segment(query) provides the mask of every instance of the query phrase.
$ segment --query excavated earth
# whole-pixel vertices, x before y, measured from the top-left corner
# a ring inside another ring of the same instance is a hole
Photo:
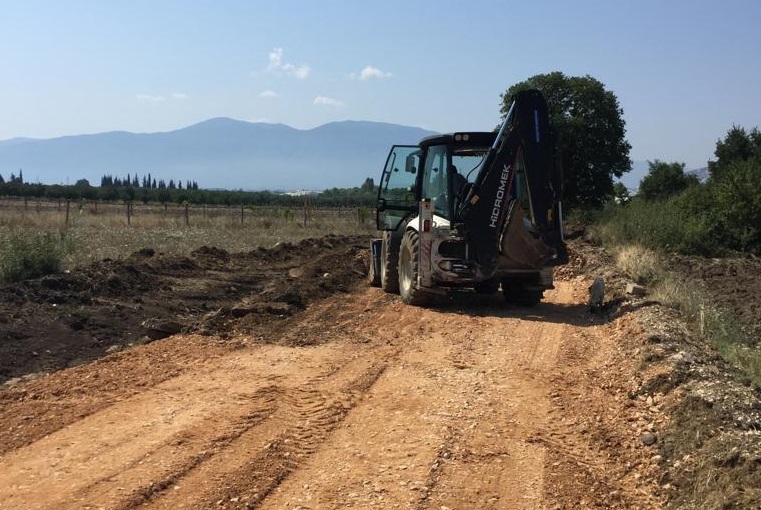
[[[146,248],[122,260],[107,260],[66,273],[0,288],[0,509],[56,508],[266,508],[313,509],[366,508],[456,509],[761,508],[761,408],[758,389],[725,363],[673,311],[653,301],[622,294],[624,279],[611,267],[604,252],[577,239],[571,243],[571,264],[556,270],[556,286],[535,309],[507,306],[499,295],[459,294],[425,309],[402,305],[398,297],[367,286],[368,239],[333,236],[236,254],[206,246],[184,256],[167,256]],[[722,301],[758,332],[758,290],[734,298],[725,296],[727,272],[758,283],[756,260],[696,261],[682,264],[710,288],[718,288]],[[604,313],[591,315],[586,305],[588,285],[596,274],[605,274],[610,290]]]

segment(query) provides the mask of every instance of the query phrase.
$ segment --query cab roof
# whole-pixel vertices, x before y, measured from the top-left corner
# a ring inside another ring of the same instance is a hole
[[[435,135],[429,136],[422,139],[418,144],[421,148],[436,145],[448,145],[490,147],[493,143],[497,134],[495,131],[490,132],[459,132]]]

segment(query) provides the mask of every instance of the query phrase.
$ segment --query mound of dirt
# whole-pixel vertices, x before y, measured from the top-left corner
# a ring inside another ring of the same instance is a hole
[[[739,319],[749,337],[755,338],[757,343],[761,335],[761,267],[761,259],[754,257],[742,257],[718,259],[712,258],[692,257],[673,255],[668,260],[669,269],[701,282],[706,292],[714,298],[714,304],[723,309],[729,311]]]
[[[581,239],[572,242],[571,263],[560,271],[578,271],[591,276],[604,275],[609,286],[607,317],[618,317],[636,308],[643,333],[623,340],[626,348],[640,365],[637,377],[630,390],[629,397],[633,402],[646,402],[646,413],[662,413],[669,418],[655,433],[645,437],[657,450],[662,492],[667,498],[667,508],[713,510],[736,508],[761,508],[761,389],[750,382],[749,378],[723,360],[712,346],[686,323],[678,312],[652,300],[627,296],[622,290],[628,280],[614,266],[604,250]],[[710,259],[672,255],[668,258],[666,269],[700,284],[718,307],[734,314],[749,339],[758,341],[761,330],[761,261],[754,258]]]
[[[273,328],[314,300],[348,289],[363,278],[367,269],[367,240],[363,237],[330,236],[319,239],[307,239],[297,243],[279,243],[271,248],[257,248],[247,253],[232,254],[214,247],[202,247],[185,256],[165,255],[147,247],[121,260],[104,260],[73,271],[0,287],[0,382],[21,378],[31,378],[38,374],[81,364],[130,345],[144,343],[182,331],[228,336],[233,333],[256,333],[259,328]]]

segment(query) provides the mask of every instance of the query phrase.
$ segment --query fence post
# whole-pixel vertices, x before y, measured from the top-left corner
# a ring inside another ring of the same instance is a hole
[[[241,204],[240,209],[240,222],[242,226],[244,222],[244,206],[245,205]]]
[[[131,201],[127,200],[129,201],[126,201],[126,207],[127,221],[128,225],[131,225]],[[67,204],[67,208],[68,210],[68,206]]]
[[[185,206],[184,214],[185,218],[185,226],[189,226],[189,205],[186,201]]]
[[[65,225],[68,226],[69,224],[70,202],[70,199],[67,199],[66,202],[66,206]],[[60,201],[59,204],[60,206]]]

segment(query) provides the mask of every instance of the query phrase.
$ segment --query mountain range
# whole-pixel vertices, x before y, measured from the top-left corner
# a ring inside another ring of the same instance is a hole
[[[226,118],[215,118],[173,131],[150,133],[134,133],[121,131],[43,139],[16,138],[0,142],[0,174],[7,180],[12,173],[18,176],[22,170],[25,182],[49,184],[72,184],[81,179],[86,179],[93,185],[99,185],[102,176],[109,175],[123,179],[129,174],[179,182],[196,181],[201,188],[260,190],[319,190],[360,186],[367,177],[378,180],[391,144],[415,144],[422,138],[436,133],[421,128],[369,121],[345,121],[329,123],[309,130],[300,130],[282,124],[254,123]]]
[[[169,132],[135,133],[120,131],[44,139],[16,138],[0,142],[0,174],[6,179],[22,170],[25,182],[49,184],[73,184],[82,178],[98,186],[103,175],[123,178],[137,174],[140,180],[149,174],[156,179],[179,182],[195,181],[202,188],[261,190],[319,190],[360,186],[367,177],[378,179],[390,147],[394,144],[416,144],[421,138],[437,133],[415,127],[368,121],[345,121],[328,123],[310,130],[299,130],[283,124],[255,123],[225,118],[215,118]],[[648,161],[633,161],[632,170],[619,179],[633,192],[648,171]],[[693,170],[701,178],[706,169]]]

